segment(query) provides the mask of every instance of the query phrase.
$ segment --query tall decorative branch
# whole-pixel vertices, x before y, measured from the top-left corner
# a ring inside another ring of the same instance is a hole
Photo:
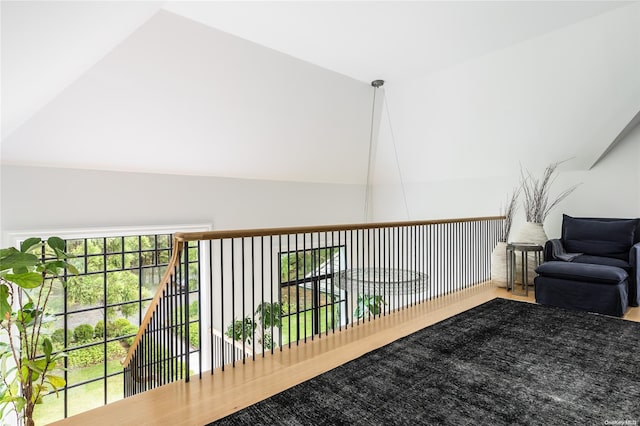
[[[527,222],[543,223],[550,212],[556,206],[576,189],[578,185],[575,185],[563,191],[551,201],[549,198],[549,190],[557,176],[556,172],[557,168],[563,161],[550,164],[545,170],[541,179],[536,178],[528,171],[521,170],[522,184],[522,191],[524,195],[524,199],[523,203]]]
[[[505,206],[500,208],[500,214],[505,216],[502,229],[499,238],[499,242],[507,242],[508,238],[512,225],[514,216],[517,211],[517,201],[521,191],[521,187],[519,187],[514,189],[510,196],[511,197],[507,197],[507,202]]]

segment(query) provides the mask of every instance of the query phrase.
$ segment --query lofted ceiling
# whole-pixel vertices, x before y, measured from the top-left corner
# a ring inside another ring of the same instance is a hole
[[[197,1],[140,2],[2,1],[2,135],[3,139],[17,128],[148,20],[162,9],[364,82],[379,78],[393,81],[417,77],[563,27],[630,3],[611,1],[497,2],[343,1],[239,2]]]
[[[371,2],[367,1],[273,2],[177,2],[165,2],[165,9],[210,26],[365,82],[384,77],[388,81],[417,77],[560,28],[608,11],[628,3],[600,1],[516,1],[391,1]]]
[[[541,39],[639,1],[293,1],[289,2],[199,1],[1,1],[1,48],[2,154],[4,163],[23,164],[34,150],[43,154],[34,164],[103,169],[359,184],[366,175],[366,153],[369,135],[370,81],[382,77],[400,98],[414,96],[418,85],[432,91],[424,98],[436,102],[434,82],[443,81],[456,90],[445,93],[438,104],[424,106],[436,116],[457,93],[477,93],[476,79],[456,80],[456,67],[475,61],[482,66],[475,75],[482,75],[483,58]],[[265,80],[257,82],[260,71],[253,70],[244,93],[227,93],[209,83],[229,77],[219,66],[218,48],[227,61],[237,61],[235,70],[260,66]],[[624,125],[608,120],[610,128],[592,145],[594,161],[607,147]],[[577,139],[565,148],[571,152],[582,150],[583,130],[564,121],[560,127],[571,132],[563,140]],[[291,105],[271,105],[270,100],[283,96],[275,88],[269,89],[270,80],[285,88],[286,98],[309,104],[292,112]],[[426,140],[444,140],[452,135],[448,129],[437,137],[415,131],[403,137],[418,146]],[[483,122],[483,112],[466,111],[480,130],[489,118],[499,121],[504,113],[495,107]],[[225,115],[232,109],[236,117],[247,115],[252,125],[242,129]],[[535,105],[536,93],[531,93],[530,111],[542,110],[553,117],[553,104]],[[598,114],[598,94],[595,90],[586,103],[595,107],[583,115],[588,119]],[[322,105],[330,104],[338,92],[343,102],[328,112]],[[492,133],[485,138],[506,143],[512,136]],[[569,93],[565,105],[557,104],[566,110],[580,97]],[[486,94],[478,92],[478,99],[487,99],[498,92],[489,86]],[[158,153],[151,169],[145,156],[150,150]],[[463,134],[455,151],[472,142]],[[616,98],[608,83],[598,88]],[[457,117],[462,108],[451,104],[451,115]],[[575,80],[573,70],[566,70],[565,80]],[[523,58],[520,64],[531,69],[536,65]],[[334,158],[353,159],[352,164],[337,163]],[[553,73],[553,54],[545,61]],[[504,153],[504,145],[485,146]],[[420,84],[426,76],[435,76],[430,83]],[[96,156],[97,147],[111,147]],[[223,99],[223,109],[211,101]],[[474,108],[463,96],[459,102]],[[251,97],[260,91],[262,102]],[[507,90],[503,95],[508,102],[512,93]],[[456,168],[447,166],[452,174],[460,174]],[[325,91],[322,85],[329,81],[332,87]],[[271,119],[260,113],[270,109]],[[287,153],[280,159],[271,152]],[[628,91],[632,97],[640,84]],[[590,42],[597,46],[599,34]],[[55,148],[66,144],[67,152]],[[418,126],[425,117],[415,117]],[[591,86],[587,79],[580,88]],[[79,158],[66,161],[73,154]]]

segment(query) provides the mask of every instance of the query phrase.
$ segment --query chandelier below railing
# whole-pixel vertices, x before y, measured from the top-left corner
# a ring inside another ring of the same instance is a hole
[[[412,270],[389,268],[367,267],[369,268],[359,268],[349,269],[339,272],[334,278],[334,280],[342,290],[368,296],[377,295],[385,296],[406,295],[411,295],[424,293],[428,287],[428,275],[423,273]]]

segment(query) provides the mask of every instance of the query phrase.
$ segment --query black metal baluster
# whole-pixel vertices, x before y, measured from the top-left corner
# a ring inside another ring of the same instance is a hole
[[[342,331],[342,322],[343,300],[346,300],[346,285],[344,290],[343,288],[342,279],[342,274],[345,269],[343,268],[342,261],[343,250],[342,249],[342,231],[338,231],[338,266],[337,277],[338,283],[337,283],[339,299],[338,309],[339,313],[337,321],[338,321],[338,327],[339,331]]]
[[[382,231],[380,227],[373,233],[377,232],[376,243],[377,248],[376,255],[374,258],[374,262],[377,266],[376,265],[377,277],[375,285],[379,288],[380,303],[378,305],[378,317],[384,316],[383,308],[384,304],[384,274],[381,268],[381,262],[383,255],[381,248],[381,235]],[[382,284],[381,286],[379,280],[382,279]]]
[[[296,305],[298,305],[298,309],[296,311],[296,346],[299,346],[302,339],[303,331],[299,329],[304,326],[304,332],[306,335],[307,329],[306,319],[307,311],[306,300],[303,300],[302,305],[302,316],[305,320],[302,325],[300,322],[300,264],[299,266],[300,258],[300,253],[302,253],[302,275],[304,279],[305,256],[304,245],[301,251],[298,245],[299,234],[294,234],[295,243],[296,261]]]
[[[307,270],[307,263],[306,236],[306,232],[301,235],[303,239],[302,244],[302,251],[303,257],[302,261],[303,265],[303,279],[306,278]],[[304,286],[303,300],[304,308],[303,312],[304,324],[304,341],[306,344],[307,338],[307,329],[306,325],[307,311],[307,295],[306,280]],[[315,274],[315,269],[313,263],[312,258],[312,278]],[[312,318],[315,316],[316,312],[312,304]],[[297,292],[300,286],[300,285],[299,282],[296,286]],[[298,236],[296,236],[296,249],[297,247]],[[308,252],[313,256],[313,249]],[[315,334],[312,327],[312,336]],[[298,331],[300,327],[300,324],[298,324]],[[300,268],[296,268],[297,272]],[[296,281],[298,281],[298,277],[296,277]]]
[[[242,317],[243,324],[242,331],[242,335],[243,339],[242,344],[243,351],[242,352],[242,363],[245,364],[246,360],[246,341],[248,336],[246,336],[246,326],[245,328],[244,323],[246,316],[246,308],[245,297],[246,293],[245,286],[245,237],[240,238],[241,246],[241,277],[241,295]],[[255,323],[253,328],[252,326],[252,345],[255,341]],[[253,321],[253,318],[250,320]]]
[[[224,296],[224,253],[224,239],[219,239],[220,245],[220,316],[221,332],[220,343],[221,365],[221,371],[224,372],[225,368],[225,360],[224,319],[224,308],[226,304]],[[232,319],[233,323],[232,328],[235,327],[235,322],[233,318]]]
[[[209,309],[208,328],[205,324],[200,324],[201,330],[201,344],[202,346],[202,337],[204,334],[202,331],[207,330],[207,335],[209,340],[210,358],[210,374],[213,375],[215,369],[214,342],[213,336],[214,322],[214,299],[213,294],[214,288],[213,261],[214,257],[213,240],[208,240],[209,264]],[[200,317],[202,317],[202,310],[200,310]],[[203,369],[201,364],[201,370]]]
[[[394,310],[401,310],[401,296],[400,287],[398,284],[400,280],[400,274],[402,266],[401,260],[402,243],[403,245],[401,229],[400,227],[395,227],[394,231],[396,232],[395,243],[396,246],[395,265],[394,277],[396,298],[396,305]]]
[[[255,313],[257,309],[256,310],[255,297],[255,266],[254,243],[254,237],[250,237],[251,247],[251,275],[252,297],[252,307],[251,312]],[[261,317],[259,326],[260,330],[259,334],[262,339],[261,345],[264,353],[264,340],[265,342],[264,333],[264,307],[262,304],[260,307],[260,313]],[[255,362],[255,330],[254,332],[254,338],[252,342],[253,349],[252,352],[252,358]]]
[[[236,333],[235,329],[236,325],[235,306],[235,243],[234,245],[235,239],[231,237],[230,242],[231,240],[231,302],[233,331],[232,342],[233,346],[232,355],[232,367],[235,367],[236,356],[235,343],[235,339]],[[244,319],[243,317],[241,322],[242,330],[242,334],[244,337]],[[244,346],[244,341],[242,343]]]
[[[362,278],[363,276],[362,290],[359,290],[358,298],[357,301],[358,305],[362,302],[362,306],[360,307],[360,311],[363,315],[364,311],[364,271],[362,268]],[[356,272],[361,268],[360,263],[360,252],[359,247],[360,235],[360,231],[355,231],[357,232],[356,239],[356,263],[358,268]],[[360,314],[357,319],[358,325],[360,322]],[[359,273],[357,278],[359,280]]]
[[[347,268],[351,298],[351,302],[348,311],[349,319],[350,319],[349,323],[352,328],[359,321],[355,316],[355,310],[358,306],[358,295],[359,291],[358,284],[356,283],[354,292],[354,272],[356,272],[357,264],[357,240],[354,239],[354,229],[349,229],[349,255]]]
[[[270,299],[272,307],[273,305],[273,296],[274,288],[273,275],[274,277],[273,264],[274,261],[273,256],[273,235],[271,235],[269,241],[270,263]],[[281,289],[279,283],[278,285],[278,299],[280,308],[279,319],[280,317],[279,346],[281,352],[282,350],[282,311]],[[279,237],[279,243],[278,247],[281,247],[280,235]],[[272,346],[271,353],[274,354],[273,344]],[[273,323],[271,327],[273,337]],[[278,278],[278,283],[280,280]]]
[[[311,257],[313,260],[314,266],[314,270],[318,270],[313,279],[312,322],[313,334],[317,335],[318,339],[322,338],[322,327],[320,311],[322,309],[321,292],[321,281],[320,265],[322,264],[323,250],[326,257],[327,244],[326,233],[324,235],[324,240],[320,232],[317,233],[317,248],[312,253]],[[325,298],[325,304],[326,302],[326,296]]]
[[[264,280],[264,269],[265,265],[264,258],[264,236],[260,236],[260,254],[261,294],[261,307],[266,303],[265,297]],[[271,332],[270,331],[271,338],[271,342],[270,344],[271,348],[267,348],[267,350],[271,349],[274,345],[273,332],[273,328],[272,330],[275,314],[273,304],[270,304],[269,307],[270,312],[270,316]],[[265,347],[263,343],[262,348],[262,356],[264,359],[265,353]],[[266,330],[263,322],[263,329],[266,333]]]

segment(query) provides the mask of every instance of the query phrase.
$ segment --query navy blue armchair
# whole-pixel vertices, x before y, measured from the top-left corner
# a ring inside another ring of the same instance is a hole
[[[545,263],[537,269],[539,275],[536,279],[536,300],[542,303],[573,308],[584,309],[611,315],[622,316],[628,305],[633,306],[640,306],[640,219],[578,218],[564,215],[561,239],[548,241],[545,245]]]

